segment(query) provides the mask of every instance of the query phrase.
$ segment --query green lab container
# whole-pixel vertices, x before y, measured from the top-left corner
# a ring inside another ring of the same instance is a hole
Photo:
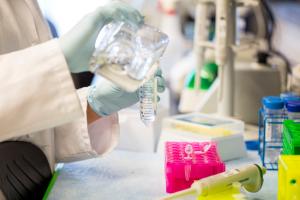
[[[300,155],[300,123],[296,123],[295,121],[291,120],[285,120],[283,124],[284,125],[283,132],[283,149],[282,153],[286,155]]]
[[[218,71],[218,65],[213,62],[207,62],[203,67],[201,71],[200,84],[199,88],[198,89],[204,90],[208,90],[213,83],[217,77]],[[186,80],[185,87],[189,89],[195,89],[195,81],[196,73],[194,69],[188,76]]]

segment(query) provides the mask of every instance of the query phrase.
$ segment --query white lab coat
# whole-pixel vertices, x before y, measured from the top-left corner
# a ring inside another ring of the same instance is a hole
[[[0,82],[0,141],[9,140],[22,140],[29,141],[37,145],[43,150],[47,157],[52,168],[56,162],[67,161],[71,161],[88,158],[102,154],[110,150],[115,146],[119,134],[118,119],[116,114],[108,117],[102,118],[88,126],[85,115],[87,105],[86,92],[86,88],[76,91],[73,84],[64,56],[60,48],[57,40],[51,39],[49,30],[42,16],[36,0],[0,0]]]

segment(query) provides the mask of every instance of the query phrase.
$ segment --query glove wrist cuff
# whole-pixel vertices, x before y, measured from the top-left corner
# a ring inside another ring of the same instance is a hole
[[[100,116],[107,116],[111,114],[109,113],[105,112],[100,108],[103,107],[102,103],[97,101],[97,100],[94,94],[95,94],[96,87],[94,86],[92,86],[89,90],[87,98],[88,103],[92,110]]]

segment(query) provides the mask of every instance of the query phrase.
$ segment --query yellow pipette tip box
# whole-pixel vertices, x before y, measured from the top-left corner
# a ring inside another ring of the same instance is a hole
[[[296,199],[294,200],[300,199],[300,172],[299,168],[300,164],[300,156],[298,155],[280,155],[279,159],[278,170],[278,200],[279,200]]]

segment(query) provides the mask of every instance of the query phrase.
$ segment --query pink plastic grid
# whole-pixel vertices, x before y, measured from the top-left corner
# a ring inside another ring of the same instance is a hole
[[[225,164],[221,160],[217,152],[216,143],[212,142],[166,142],[165,147],[165,165],[166,187],[166,191],[169,193],[177,192],[178,191],[189,188],[194,181],[213,175],[220,173],[225,171]]]

